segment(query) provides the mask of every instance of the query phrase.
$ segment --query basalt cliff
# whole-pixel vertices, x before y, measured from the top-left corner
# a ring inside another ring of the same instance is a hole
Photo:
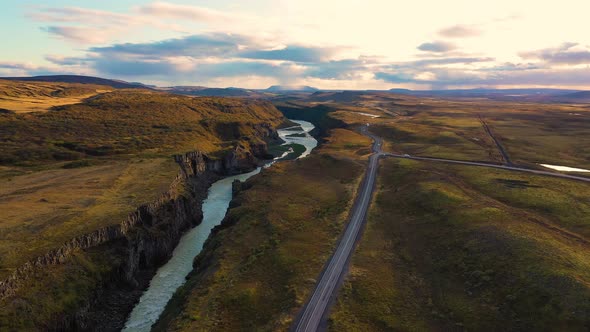
[[[163,193],[154,201],[139,207],[118,224],[102,228],[72,239],[61,246],[23,265],[12,273],[7,279],[0,281],[0,304],[6,308],[10,307],[15,319],[15,326],[23,327],[22,319],[32,319],[31,330],[68,331],[113,331],[121,329],[127,316],[154,274],[157,268],[167,261],[184,233],[201,222],[203,217],[201,206],[211,184],[224,176],[249,171],[260,165],[261,160],[269,158],[264,141],[279,140],[276,132],[269,124],[255,127],[255,145],[246,139],[237,144],[220,158],[212,158],[198,151],[173,156],[179,167],[179,172],[167,191]],[[37,287],[53,287],[68,280],[54,280],[55,271],[74,268],[90,276],[90,282],[77,293],[85,294],[76,306],[66,311],[52,314],[49,320],[37,321],[31,316],[38,308],[20,298],[18,293]],[[97,271],[85,271],[84,260],[95,260],[101,268]],[[0,326],[0,330],[11,330],[12,326]]]

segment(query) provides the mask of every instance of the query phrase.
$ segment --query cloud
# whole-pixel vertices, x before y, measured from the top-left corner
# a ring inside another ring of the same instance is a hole
[[[516,64],[507,62],[509,63],[506,63],[502,64],[492,67],[479,69],[482,71],[521,71],[530,70],[543,69],[544,67],[537,64],[529,63],[522,64],[520,63]]]
[[[134,43],[114,44],[109,46],[88,48],[86,57],[73,57],[47,56],[46,61],[65,66],[86,64],[99,73],[112,76],[151,78],[157,77],[175,80],[198,79],[202,81],[219,77],[255,76],[276,78],[285,81],[291,76],[302,76],[313,65],[318,65],[329,58],[337,49],[331,48],[322,48],[299,45],[288,45],[281,49],[274,49],[270,45],[248,36],[219,33],[211,33],[164,40],[148,43]]]
[[[375,79],[384,81],[389,83],[404,84],[427,84],[433,86],[441,87],[449,85],[463,85],[468,84],[489,74],[472,69],[473,65],[492,62],[496,59],[487,57],[450,57],[446,58],[432,58],[413,61],[393,63],[377,67],[374,75]]]
[[[137,60],[121,58],[100,58],[95,60],[93,66],[98,72],[118,76],[130,76],[137,77],[142,76],[175,75],[178,71],[175,65],[169,61],[163,60]]]
[[[28,17],[36,21],[42,22],[81,23],[103,25],[111,24],[122,25],[131,23],[135,23],[135,19],[132,15],[116,13],[106,11],[74,7],[54,7],[46,8],[42,7],[40,8],[36,8],[36,12],[31,12],[27,14]]]
[[[103,43],[108,40],[109,31],[105,30],[95,29],[82,27],[64,26],[49,26],[41,29],[47,32],[58,37],[71,41],[84,44],[90,44]]]
[[[50,8],[42,7],[35,10],[37,11],[28,13],[27,16],[35,21],[44,22],[57,23],[57,25],[52,25],[41,28],[44,31],[68,41],[76,43],[88,44],[95,43],[104,43],[114,36],[127,31],[132,27],[143,26],[178,32],[183,32],[184,30],[181,26],[175,23],[168,23],[153,17],[142,15],[135,15],[75,7]]]
[[[276,77],[284,80],[298,71],[297,67],[289,63],[277,64],[262,62],[233,61],[216,64],[204,64],[196,67],[195,74],[202,78],[203,77],[211,78],[212,77],[228,77],[251,76]]]
[[[437,58],[423,59],[414,61],[398,63],[394,65],[401,66],[414,67],[437,66],[459,64],[469,64],[485,62],[490,62],[495,60],[494,58],[486,57],[443,57],[441,58]]]
[[[213,79],[220,78],[253,76],[277,78],[283,80],[288,80],[289,77],[297,75],[298,68],[294,65],[289,63],[285,63],[279,64],[259,61],[237,60],[222,61],[210,63],[192,59],[176,58],[162,58],[157,60],[153,60],[126,58],[99,58],[94,60],[93,66],[98,72],[110,75],[128,77],[162,77],[173,78],[179,80],[189,80],[202,82]]]
[[[304,77],[309,77],[332,80],[357,80],[365,73],[369,71],[371,66],[378,63],[373,59],[361,57],[358,59],[348,59],[324,62],[311,65],[307,67],[304,73]]]
[[[328,61],[342,48],[330,47],[318,47],[299,45],[288,45],[278,49],[274,49],[274,45],[248,36],[233,34],[212,33],[206,34],[193,35],[181,38],[169,39],[148,43],[134,43],[116,44],[104,47],[89,47],[89,52],[102,56],[113,55],[121,56],[123,55],[141,57],[148,59],[156,59],[160,57],[173,57],[186,56],[194,58],[222,58],[227,59],[234,58],[258,60],[269,60],[286,61],[302,63],[316,63]]]
[[[56,65],[65,66],[84,65],[87,63],[88,59],[83,57],[68,57],[57,55],[45,55],[45,60]]]
[[[441,36],[449,38],[458,38],[473,37],[481,35],[482,31],[477,27],[473,25],[455,25],[439,30],[438,32]]]
[[[156,2],[150,4],[138,7],[137,12],[147,15],[161,17],[166,17],[176,19],[182,19],[200,22],[219,22],[221,21],[229,23],[238,19],[242,19],[245,18],[241,15],[232,14],[225,12],[214,10],[208,8],[191,5],[181,5],[164,2]]]
[[[284,48],[276,50],[256,50],[243,52],[238,55],[240,57],[254,59],[277,60],[281,60],[297,62],[320,62],[328,60],[337,52],[336,48],[306,47],[304,46],[288,46]]]
[[[520,84],[537,79],[534,85],[551,84],[561,81],[583,82],[585,70],[576,71],[572,70],[590,62],[590,48],[576,43],[567,43],[558,47],[535,50],[520,53],[522,63],[504,62],[515,60],[504,50],[491,48],[489,55],[496,54],[502,58],[498,61],[484,53],[473,53],[459,48],[459,38],[477,37],[489,30],[487,37],[496,38],[492,31],[503,30],[513,18],[497,19],[473,16],[474,23],[434,27],[436,34],[433,39],[419,45],[401,40],[395,43],[395,50],[359,27],[351,26],[347,18],[327,22],[321,32],[307,23],[317,21],[315,9],[333,10],[332,6],[310,2],[305,11],[297,12],[297,18],[257,14],[249,6],[246,12],[226,11],[195,5],[185,5],[149,0],[120,12],[114,12],[74,7],[55,8],[48,6],[29,7],[29,17],[38,22],[42,30],[53,37],[79,44],[90,44],[63,53],[75,56],[46,55],[46,66],[33,66],[15,63],[0,63],[2,71],[35,73],[59,69],[64,72],[88,72],[126,79],[138,78],[148,82],[175,82],[207,84],[229,78],[236,83],[243,77],[253,84],[253,76],[265,81],[328,82],[328,86],[337,86],[341,82],[348,82],[346,86],[383,85],[389,82],[409,85],[454,86],[473,85]],[[363,57],[358,49],[340,47],[333,37],[362,46],[362,50],[378,53],[383,57]],[[284,9],[302,9],[293,4],[281,6],[265,9],[265,13],[282,13]],[[431,33],[428,27],[411,31],[418,35]],[[362,25],[378,28],[379,20]],[[167,36],[167,39],[148,41],[154,36]],[[352,6],[349,13],[358,15],[358,8]],[[412,61],[398,61],[401,57]],[[472,45],[479,47],[474,39]]]
[[[448,52],[453,50],[457,48],[456,47],[455,45],[451,43],[440,41],[433,41],[435,42],[430,42],[424,43],[418,46],[417,48],[422,51],[440,53]]]
[[[0,61],[0,76],[31,76],[44,75],[67,74],[89,74],[90,72],[86,67],[70,66],[64,68],[63,66],[46,66],[23,62],[16,62]]]
[[[251,45],[253,46],[257,44],[255,40],[246,36],[216,33],[216,34],[193,35],[181,38],[170,39],[149,43],[135,43],[115,44],[111,46],[103,47],[92,47],[88,51],[103,54],[119,54],[142,55],[148,57],[173,56],[188,56],[195,57],[228,56],[237,54],[244,45]]]
[[[38,68],[36,65],[28,63],[11,62],[7,61],[0,61],[0,68],[7,69],[29,70],[32,70]]]
[[[555,64],[569,65],[590,64],[590,49],[583,47],[577,43],[568,42],[563,44],[558,47],[525,52],[518,54],[524,59],[537,59],[548,63]]]
[[[429,85],[433,87],[442,89],[451,87],[474,86],[524,86],[528,85],[539,86],[571,86],[590,85],[590,68],[580,69],[553,69],[549,68],[511,71],[501,70],[497,71],[483,70],[478,69],[472,70],[441,68],[436,69],[428,69],[428,78],[424,78],[423,72],[393,71],[385,72],[383,71],[375,73],[375,78],[390,83],[407,83]]]

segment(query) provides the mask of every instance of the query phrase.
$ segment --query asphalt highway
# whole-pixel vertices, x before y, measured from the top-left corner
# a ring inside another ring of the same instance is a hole
[[[337,289],[338,283],[345,272],[349,259],[353,252],[357,240],[364,224],[374,188],[379,159],[383,157],[401,158],[424,161],[439,162],[508,170],[562,178],[586,182],[590,182],[590,178],[539,170],[525,168],[508,165],[502,165],[480,162],[476,162],[426,157],[418,157],[407,155],[402,155],[382,152],[382,140],[368,131],[368,125],[361,128],[363,134],[373,139],[372,149],[373,153],[369,158],[369,162],[367,170],[351,211],[349,222],[341,239],[333,255],[327,263],[311,296],[292,326],[292,331],[301,332],[314,332],[318,330],[327,311],[331,300]]]
[[[292,330],[298,332],[309,331],[317,331],[324,315],[327,309],[332,296],[335,292],[340,279],[346,268],[348,260],[352,253],[357,239],[364,223],[373,192],[378,165],[378,160],[382,156],[381,151],[382,143],[381,139],[373,135],[368,132],[368,126],[363,126],[360,131],[374,140],[372,148],[373,152],[369,159],[368,168],[351,211],[349,223],[339,243],[335,252],[328,262],[313,292],[311,297],[295,322]]]

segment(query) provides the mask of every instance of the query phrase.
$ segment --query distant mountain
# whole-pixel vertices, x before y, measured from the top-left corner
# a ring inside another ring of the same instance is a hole
[[[565,94],[561,94],[557,96],[553,96],[550,101],[560,102],[567,103],[590,103],[590,91],[579,91],[577,92],[569,93]]]
[[[556,89],[538,88],[508,89],[487,89],[483,88],[471,89],[437,90],[417,90],[399,89],[395,88],[388,91],[392,93],[400,94],[423,97],[447,97],[451,98],[455,97],[464,98],[485,98],[497,100],[515,100],[538,101],[551,101],[559,99],[566,95],[581,92],[578,90]]]
[[[261,98],[265,96],[264,93],[247,89],[237,88],[229,87],[231,88],[210,88],[199,86],[173,86],[175,87],[164,88],[160,89],[172,93],[185,95],[198,96],[227,97],[240,97]]]
[[[575,99],[581,99],[590,100],[590,91],[578,91],[580,92],[571,93],[560,96],[564,98]]]
[[[365,96],[371,93],[364,91],[343,91],[329,92],[319,91],[312,94],[309,98],[309,100],[317,102],[352,102],[361,100]]]
[[[151,87],[140,83],[131,83],[120,80],[114,80],[88,76],[70,75],[51,75],[47,76],[19,77],[2,77],[1,79],[7,80],[18,81],[26,81],[49,82],[71,83],[75,83],[90,84],[111,86],[111,87],[120,89],[129,88],[142,88],[151,89]]]
[[[314,92],[319,91],[318,89],[313,87],[307,86],[289,86],[275,85],[270,87],[265,90],[264,91],[277,93],[275,92]]]
[[[578,92],[580,90],[554,89],[537,88],[521,89],[484,89],[480,88],[476,89],[465,89],[443,90],[417,90],[399,89],[395,88],[388,91],[401,94],[406,94],[420,96],[476,96],[503,95],[507,96],[542,95],[557,95]]]
[[[413,91],[409,89],[393,88],[394,89],[390,89],[389,92],[401,94],[411,94],[415,91]]]

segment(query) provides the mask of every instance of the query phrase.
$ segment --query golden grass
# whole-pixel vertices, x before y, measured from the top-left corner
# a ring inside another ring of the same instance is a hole
[[[197,260],[204,262],[199,273],[193,273],[184,287],[175,295],[156,330],[167,328],[172,330],[195,331],[286,330],[315,285],[315,281],[343,229],[347,214],[363,171],[366,157],[354,152],[368,147],[367,141],[346,129],[332,130],[327,143],[310,156],[298,161],[279,163],[249,181],[251,187],[237,196],[237,207],[230,209],[226,221],[232,225],[225,227],[211,238],[207,247]],[[347,142],[365,142],[364,146],[346,146]],[[339,148],[345,157],[336,156]]]
[[[170,159],[135,159],[127,161],[112,162],[103,165],[71,169],[54,169],[0,179],[0,258],[0,278],[28,260],[41,255],[58,245],[76,236],[87,233],[104,226],[120,223],[131,212],[140,205],[151,201],[167,189],[178,170],[178,166]]]
[[[25,82],[0,80],[0,109],[6,109],[18,113],[39,112],[43,112],[55,107],[80,103],[84,100],[102,93],[113,91],[113,88],[105,86],[81,84],[34,82]]]
[[[151,201],[168,188],[179,170],[173,161],[172,154],[198,150],[209,153],[214,157],[240,144],[247,149],[252,144],[263,144],[261,137],[267,133],[269,126],[276,126],[285,119],[271,104],[259,101],[219,98],[194,98],[140,90],[118,90],[75,105],[63,106],[51,112],[22,114],[0,114],[1,139],[0,152],[0,206],[0,278],[29,259],[42,255],[72,238],[104,226],[120,223],[128,214],[140,205]],[[0,81],[0,96],[8,98],[68,98],[97,90],[99,86],[80,84],[13,82]]]
[[[332,156],[345,157],[355,160],[362,159],[366,159],[371,152],[370,146],[372,142],[370,138],[353,131],[345,129],[334,129],[330,131],[330,136],[326,138],[327,144],[321,146],[320,151],[331,154]]]

